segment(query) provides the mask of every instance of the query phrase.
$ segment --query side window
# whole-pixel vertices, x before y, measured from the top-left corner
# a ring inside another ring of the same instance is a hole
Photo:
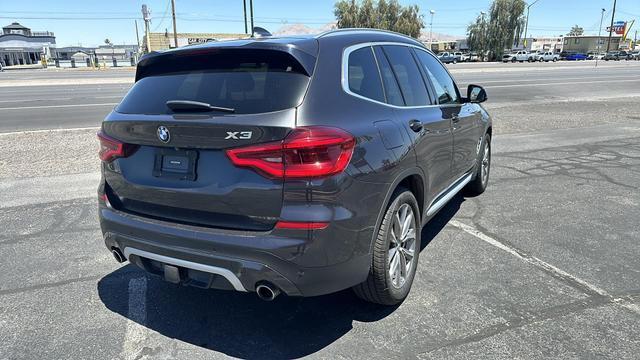
[[[399,106],[404,106],[405,104],[401,92],[390,65],[388,62],[386,57],[382,50],[378,45],[374,49],[376,58],[378,62],[379,67],[382,78],[388,104]]]
[[[424,51],[416,49],[415,52],[425,71],[428,75],[434,87],[439,104],[453,104],[459,102],[459,98],[454,81],[442,65],[431,55]]]
[[[384,53],[386,54],[399,85],[407,106],[418,106],[429,105],[429,96],[424,82],[417,65],[413,57],[409,48],[405,46],[394,45],[383,46]]]
[[[349,53],[348,66],[348,85],[351,92],[381,102],[385,102],[384,94],[380,77],[374,56],[371,47],[365,47]]]

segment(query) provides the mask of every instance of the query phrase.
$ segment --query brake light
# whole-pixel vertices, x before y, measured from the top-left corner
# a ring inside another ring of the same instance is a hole
[[[229,158],[236,166],[253,168],[271,178],[314,178],[330,176],[343,172],[346,168],[352,156],[355,144],[355,138],[347,132],[341,129],[326,127],[300,127],[295,129],[282,141],[231,149],[226,151]]]
[[[106,135],[101,131],[96,134],[100,142],[99,155],[98,153],[100,159],[105,162],[110,162],[116,159],[116,158],[127,157],[131,155],[138,149],[138,145],[127,144]]]

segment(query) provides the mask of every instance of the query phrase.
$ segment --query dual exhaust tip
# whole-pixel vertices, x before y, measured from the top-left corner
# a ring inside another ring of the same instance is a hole
[[[280,289],[279,289],[270,283],[266,282],[259,282],[256,287],[256,293],[258,297],[262,300],[267,301],[272,301],[281,293]],[[123,253],[119,249],[114,247],[111,252],[115,260],[119,263],[123,263],[127,260]]]
[[[282,292],[278,288],[267,282],[260,282],[256,287],[256,293],[258,297],[262,300],[267,301],[272,301]]]
[[[113,249],[112,247],[112,254],[114,258],[118,263],[122,263],[128,260],[126,258],[124,255],[119,249],[114,247]]]

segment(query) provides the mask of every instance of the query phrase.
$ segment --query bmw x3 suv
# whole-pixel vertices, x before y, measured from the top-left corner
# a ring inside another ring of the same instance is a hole
[[[473,197],[485,191],[489,177],[492,127],[491,118],[480,104],[488,98],[482,87],[470,84],[464,97],[450,74],[439,60],[419,42],[399,34],[372,30],[337,30],[314,36],[256,38],[203,44],[149,54],[138,63],[134,86],[103,122],[99,135],[102,178],[98,189],[100,222],[106,246],[120,263],[127,261],[168,281],[179,284],[256,293],[262,299],[271,300],[281,293],[291,296],[315,296],[352,288],[361,299],[387,305],[399,303],[409,294],[420,255],[421,229],[461,189]]]

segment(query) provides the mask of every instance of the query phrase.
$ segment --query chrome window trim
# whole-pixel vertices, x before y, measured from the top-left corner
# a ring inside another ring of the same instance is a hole
[[[348,82],[348,65],[349,55],[353,52],[362,48],[370,47],[375,60],[378,61],[372,46],[381,46],[390,45],[412,47],[429,53],[429,50],[423,46],[400,42],[365,42],[350,46],[344,49],[342,54],[341,69],[341,81],[342,89],[346,94],[371,102],[389,107],[399,109],[418,109],[440,107],[451,107],[464,105],[462,102],[455,104],[440,104],[416,106],[402,106],[390,104],[365,97],[351,91]],[[446,67],[443,66],[456,85],[455,80]],[[382,79],[379,80],[383,83]]]
[[[242,284],[237,276],[233,272],[228,269],[188,261],[157,254],[129,247],[124,248],[124,255],[129,261],[131,255],[134,255],[154,260],[168,264],[205,272],[222,276],[229,281],[236,291],[246,292],[247,291]]]

